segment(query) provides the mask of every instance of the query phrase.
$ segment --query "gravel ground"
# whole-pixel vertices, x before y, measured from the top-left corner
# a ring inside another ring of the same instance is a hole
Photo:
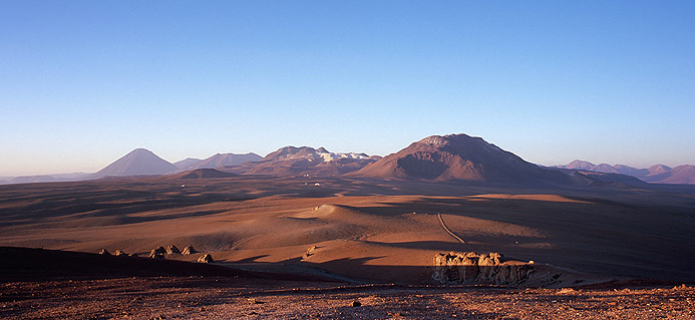
[[[656,319],[695,319],[695,288],[687,286],[580,289],[510,289],[490,287],[408,287],[393,285],[375,285],[359,286],[331,283],[297,282],[255,279],[214,277],[136,277],[115,279],[58,279],[35,282],[7,282],[0,284],[0,318],[5,319],[254,319]]]

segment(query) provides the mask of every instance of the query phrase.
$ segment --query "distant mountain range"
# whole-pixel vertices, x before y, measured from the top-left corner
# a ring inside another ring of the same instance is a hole
[[[245,174],[260,175],[286,176],[291,175],[335,176],[358,170],[370,163],[378,160],[381,157],[375,156],[371,157],[363,153],[332,153],[322,147],[318,149],[304,146],[300,147],[288,146],[271,153],[258,162],[252,163],[248,162],[241,166],[237,172]]]
[[[620,174],[634,177],[648,183],[673,184],[695,184],[695,166],[691,165],[683,165],[672,168],[661,164],[652,166],[647,169],[640,169],[620,164],[613,166],[604,163],[597,165],[587,161],[576,160],[568,164],[556,166],[555,168],[563,169],[578,170],[592,172]]]
[[[384,157],[372,156],[362,153],[334,153],[322,148],[286,146],[263,157],[253,153],[241,154],[216,154],[205,159],[188,158],[172,164],[146,149],[138,148],[93,174],[44,175],[7,178],[0,183],[26,183],[88,180],[115,177],[162,175],[171,175],[175,178],[198,179],[221,178],[237,175],[305,176],[346,176],[383,179],[439,181],[458,181],[524,184],[598,185],[609,184],[640,185],[646,183],[681,184],[695,184],[695,166],[685,165],[672,168],[662,165],[653,166],[647,169],[639,169],[623,165],[593,164],[589,162],[577,160],[567,165],[551,167],[544,167],[533,164],[478,137],[473,137],[463,134],[441,136],[431,136],[416,142],[397,152]]]

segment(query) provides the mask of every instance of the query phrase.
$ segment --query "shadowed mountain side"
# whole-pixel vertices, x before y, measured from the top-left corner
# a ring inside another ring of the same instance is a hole
[[[180,174],[174,175],[173,174],[172,179],[204,179],[223,178],[227,178],[237,176],[231,173],[223,172],[213,169],[196,169],[190,171],[184,172]]]
[[[595,165],[587,161],[575,160],[569,164],[556,166],[554,168],[563,169],[576,170],[582,172],[596,172],[610,174],[620,174],[634,177],[648,183],[669,184],[695,184],[695,166],[691,165],[683,165],[673,168],[663,165],[654,165],[647,169],[639,169],[623,165],[617,165],[613,166],[603,163],[599,165]]]
[[[486,142],[481,138],[458,134],[459,135],[432,136],[419,141],[396,153],[387,156],[349,175],[353,176],[389,179],[396,179],[446,181],[471,181],[534,184],[543,183],[557,184],[570,182],[567,176],[559,172],[548,170],[527,162],[515,155]]]
[[[202,160],[188,159],[175,163],[175,165],[183,171],[189,171],[197,169],[213,169],[226,166],[236,166],[248,162],[255,162],[259,161],[263,158],[255,153],[239,154],[228,153],[222,154],[219,153]]]
[[[646,177],[642,180],[652,183],[669,184],[695,184],[695,166],[691,165],[682,165],[674,168],[666,172],[653,174]]]
[[[178,161],[173,163],[173,165],[180,169],[184,169],[185,168],[193,165],[203,160],[195,158],[186,158],[186,159]]]
[[[556,169],[561,170],[570,176],[573,183],[577,185],[590,186],[601,186],[610,185],[617,186],[648,187],[647,183],[637,178],[623,174],[598,172],[592,171],[580,171],[564,169]]]

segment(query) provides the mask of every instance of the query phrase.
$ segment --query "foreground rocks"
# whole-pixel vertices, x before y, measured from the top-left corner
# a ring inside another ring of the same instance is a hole
[[[434,256],[434,270],[432,276],[433,279],[443,284],[481,284],[504,285],[516,286],[526,281],[535,270],[532,263],[505,262],[502,254],[496,253],[479,254],[474,252],[467,252],[459,253],[451,252],[447,254],[438,254]]]
[[[4,301],[0,305],[0,313],[3,319],[14,320],[41,319],[303,319],[629,319],[695,319],[695,288],[690,286],[624,287],[593,289],[498,289],[462,287],[404,287],[392,285],[350,286],[333,283],[307,283],[272,280],[251,280],[243,278],[171,277],[142,278],[128,277],[117,279],[89,280],[84,279],[0,283],[0,292]]]

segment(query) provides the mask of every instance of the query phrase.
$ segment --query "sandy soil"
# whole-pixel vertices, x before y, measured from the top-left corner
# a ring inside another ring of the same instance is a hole
[[[221,179],[177,179],[162,177],[91,182],[0,186],[0,245],[91,252],[121,250],[146,256],[154,247],[175,245],[180,248],[191,245],[203,253],[211,253],[216,262],[253,270],[291,269],[300,273],[328,273],[350,278],[358,282],[432,284],[429,267],[435,254],[453,251],[500,252],[509,258],[564,268],[587,276],[581,281],[592,282],[596,276],[606,279],[629,277],[650,278],[687,282],[695,280],[695,255],[689,254],[695,246],[691,231],[695,229],[695,194],[643,189],[604,188],[539,190],[526,188],[394,182],[362,179],[237,177]],[[466,243],[461,243],[442,228],[438,216],[442,217],[449,229]],[[195,261],[199,256],[171,255],[169,259]]]
[[[81,272],[36,279],[19,276],[2,278],[2,315],[7,318],[108,318],[118,316],[137,318],[194,318],[198,315],[213,318],[305,318],[314,314],[324,318],[454,318],[536,318],[540,317],[611,318],[691,317],[693,289],[647,288],[631,285],[630,295],[609,289],[589,290],[586,286],[638,278],[689,284],[695,283],[695,237],[695,191],[685,188],[655,186],[650,188],[604,187],[538,189],[519,186],[433,183],[373,180],[353,178],[278,178],[242,176],[216,179],[182,179],[178,177],[135,178],[84,182],[0,186],[0,246],[38,248],[93,253],[120,250],[145,256],[157,246],[194,247],[200,252],[192,255],[168,254],[166,260],[195,261],[203,254],[211,254],[217,267],[234,268],[241,280],[215,274],[170,273],[165,275],[113,274],[106,279],[98,274],[88,280],[80,277]],[[453,251],[500,252],[509,260],[533,262],[538,271],[531,280],[506,289],[485,287],[442,288],[432,277],[434,255]],[[269,272],[293,277],[251,279],[246,272]],[[339,280],[347,288],[333,289],[337,283],[314,283],[306,280]],[[359,300],[360,308],[349,305]]]
[[[0,312],[4,319],[252,319],[660,319],[695,319],[695,287],[639,288],[589,289],[504,289],[489,287],[406,287],[394,285],[371,285],[361,286],[324,283],[250,280],[241,278],[182,277],[136,278],[123,279],[73,280],[9,283],[0,284]]]

